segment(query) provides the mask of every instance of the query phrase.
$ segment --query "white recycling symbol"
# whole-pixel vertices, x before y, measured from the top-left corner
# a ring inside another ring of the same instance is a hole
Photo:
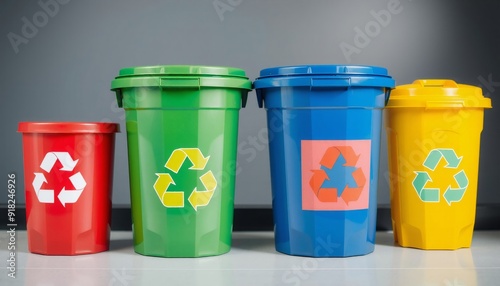
[[[62,166],[61,171],[73,171],[79,160],[73,160],[71,156],[68,152],[48,152],[45,156],[40,166],[40,168],[49,173],[50,173],[58,159]],[[63,206],[65,207],[67,203],[76,203],[86,186],[86,182],[80,172],[78,172],[69,177],[69,178],[75,189],[73,190],[66,190],[64,186],[57,197]],[[54,190],[45,189],[41,189],[43,183],[47,183],[47,181],[44,174],[35,172],[35,177],[32,184],[39,202],[44,203],[54,203],[55,198],[54,194]]]

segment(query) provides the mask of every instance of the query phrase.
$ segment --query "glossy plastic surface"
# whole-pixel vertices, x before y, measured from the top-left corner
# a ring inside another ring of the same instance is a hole
[[[128,146],[132,212],[135,252],[145,255],[167,257],[195,257],[219,255],[230,251],[233,212],[239,108],[245,102],[248,88],[201,87],[192,88],[189,83],[202,78],[194,74],[187,78],[179,78],[187,84],[173,87],[173,81],[167,85],[144,87],[127,87],[116,89],[118,97],[126,111],[126,125]],[[247,78],[244,86],[252,86]]]
[[[203,87],[240,89],[247,91],[242,95],[246,96],[246,92],[251,90],[252,84],[245,75],[245,71],[240,69],[228,67],[200,66],[168,66],[155,66],[135,67],[125,68],[121,70],[119,75],[111,83],[112,90],[117,91],[118,105],[122,106],[121,101],[120,90],[124,88],[149,87],[161,87],[167,89],[190,90],[198,90]],[[246,103],[244,98],[243,105]]]
[[[25,182],[28,242],[29,250],[34,253],[49,255],[73,255],[94,253],[109,250],[110,215],[115,133],[119,126],[115,124],[85,123],[68,123],[69,127],[62,123],[19,123],[19,131],[23,132],[24,178]],[[95,131],[86,133],[81,130],[82,124]],[[99,129],[106,129],[105,133],[95,133]],[[76,128],[75,133],[71,133],[72,127]],[[75,195],[81,190],[80,196]],[[61,134],[55,133],[64,130]]]
[[[347,84],[357,79],[355,75],[344,74],[345,81],[340,81],[334,76],[323,78],[320,85],[312,84],[301,86],[296,82],[314,82],[316,75],[300,76],[293,75],[293,81],[288,81],[286,76],[277,78],[277,85],[266,85],[275,78],[268,78],[269,69],[261,71],[265,76],[263,85],[259,85],[260,77],[255,84],[258,96],[267,109],[275,233],[275,243],[277,251],[292,255],[320,257],[343,257],[369,254],[374,250],[375,235],[377,184],[382,111],[390,89],[394,84],[393,79],[387,79],[385,87],[369,86],[351,86]],[[357,189],[360,193],[354,194]]]
[[[46,134],[55,133],[59,134],[64,133],[69,133],[73,134],[82,133],[112,133],[119,132],[119,125],[115,123],[104,123],[82,122],[20,122],[18,128],[18,132],[25,133],[48,133]]]
[[[476,205],[480,143],[480,136],[483,126],[483,109],[491,107],[490,99],[483,97],[480,88],[456,84],[449,80],[419,80],[410,85],[398,86],[393,92],[386,111],[386,124],[388,143],[391,208],[395,241],[401,246],[425,249],[444,249],[451,250],[466,247],[470,247],[473,235]]]
[[[419,79],[410,84],[398,86],[393,92],[391,96],[391,101],[388,103],[387,108],[422,107],[429,108],[491,108],[491,99],[485,98],[482,94],[481,88],[469,85],[459,84],[452,80],[446,79]]]

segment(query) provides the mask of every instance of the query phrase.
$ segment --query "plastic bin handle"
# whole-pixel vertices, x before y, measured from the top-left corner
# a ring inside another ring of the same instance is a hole
[[[199,90],[200,88],[200,79],[198,78],[194,78],[185,77],[181,78],[161,78],[160,81],[160,87],[164,88],[165,89],[181,89]]]
[[[344,78],[338,77],[340,78],[311,78],[310,82],[310,86],[311,90],[320,89],[338,88],[342,88],[346,89],[350,87],[351,83],[350,78]]]
[[[431,87],[450,88],[458,88],[458,85],[455,81],[451,80],[446,80],[426,79],[422,79],[420,80],[416,80],[412,83],[419,85],[423,87]]]

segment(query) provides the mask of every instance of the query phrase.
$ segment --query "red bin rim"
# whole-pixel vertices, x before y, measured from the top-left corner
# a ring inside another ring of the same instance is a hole
[[[115,123],[95,122],[20,122],[18,126],[18,132],[23,133],[113,133],[120,132],[119,128],[119,124]]]

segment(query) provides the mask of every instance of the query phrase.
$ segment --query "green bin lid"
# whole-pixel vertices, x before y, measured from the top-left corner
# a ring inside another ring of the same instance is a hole
[[[130,67],[121,69],[118,76],[112,82],[111,89],[114,90],[125,88],[144,87],[181,88],[217,87],[224,88],[234,88],[248,90],[252,88],[251,82],[246,75],[244,70],[230,67],[204,66],[178,65],[165,65],[161,66],[152,66]]]

